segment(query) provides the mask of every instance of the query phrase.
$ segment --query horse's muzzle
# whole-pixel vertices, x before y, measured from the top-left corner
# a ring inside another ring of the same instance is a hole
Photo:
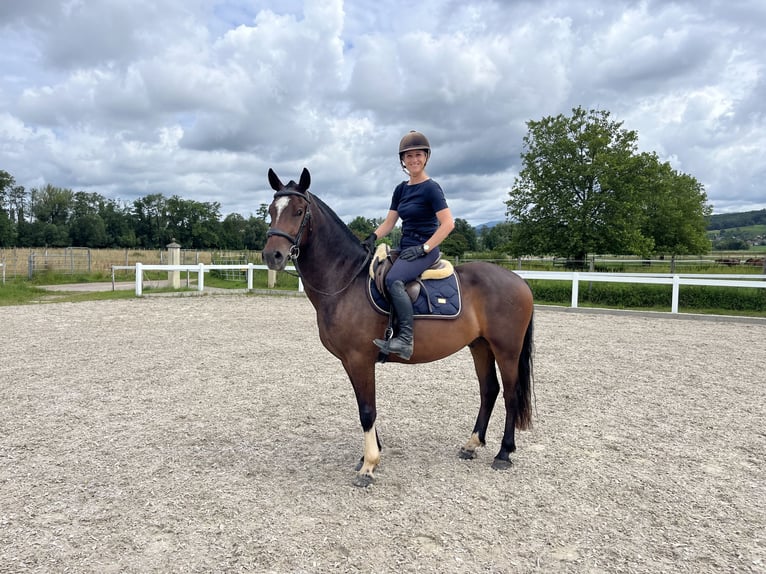
[[[262,254],[263,259],[270,270],[283,271],[287,262],[287,252],[277,248],[269,247],[270,240],[263,251]]]

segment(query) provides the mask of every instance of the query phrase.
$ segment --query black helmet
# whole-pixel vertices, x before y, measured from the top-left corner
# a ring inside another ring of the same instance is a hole
[[[401,139],[399,147],[399,155],[400,161],[404,152],[414,150],[422,150],[426,152],[427,159],[430,155],[431,151],[429,140],[422,133],[412,130]]]

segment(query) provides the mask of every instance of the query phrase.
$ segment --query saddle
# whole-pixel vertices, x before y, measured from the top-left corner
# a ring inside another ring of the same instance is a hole
[[[386,293],[385,282],[385,276],[390,270],[399,255],[399,252],[391,250],[389,245],[385,244],[380,244],[373,255],[369,270],[370,276],[379,292],[383,294]],[[405,289],[409,296],[412,302],[416,301],[422,289],[424,288],[423,281],[431,279],[443,279],[451,276],[454,272],[454,266],[447,260],[443,260],[440,256],[433,265],[424,271],[419,277],[405,285]]]

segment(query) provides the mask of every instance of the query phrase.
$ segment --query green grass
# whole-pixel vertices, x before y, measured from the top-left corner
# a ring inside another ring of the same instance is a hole
[[[0,306],[8,306],[32,304],[92,301],[102,300],[125,299],[135,297],[135,293],[131,291],[76,292],[58,291],[54,292],[43,289],[27,281],[13,280],[0,285]]]

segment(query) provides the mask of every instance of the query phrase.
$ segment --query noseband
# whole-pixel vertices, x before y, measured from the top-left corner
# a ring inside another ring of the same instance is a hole
[[[307,202],[306,208],[300,225],[297,234],[293,236],[281,230],[270,228],[267,232],[267,239],[272,236],[277,236],[285,238],[292,243],[290,250],[287,257],[295,262],[300,254],[299,244],[304,231],[311,218],[310,204],[311,204],[310,194],[306,190],[305,194],[301,192],[288,190],[283,190],[275,193],[274,198],[275,200],[280,197],[291,196],[299,196]]]

